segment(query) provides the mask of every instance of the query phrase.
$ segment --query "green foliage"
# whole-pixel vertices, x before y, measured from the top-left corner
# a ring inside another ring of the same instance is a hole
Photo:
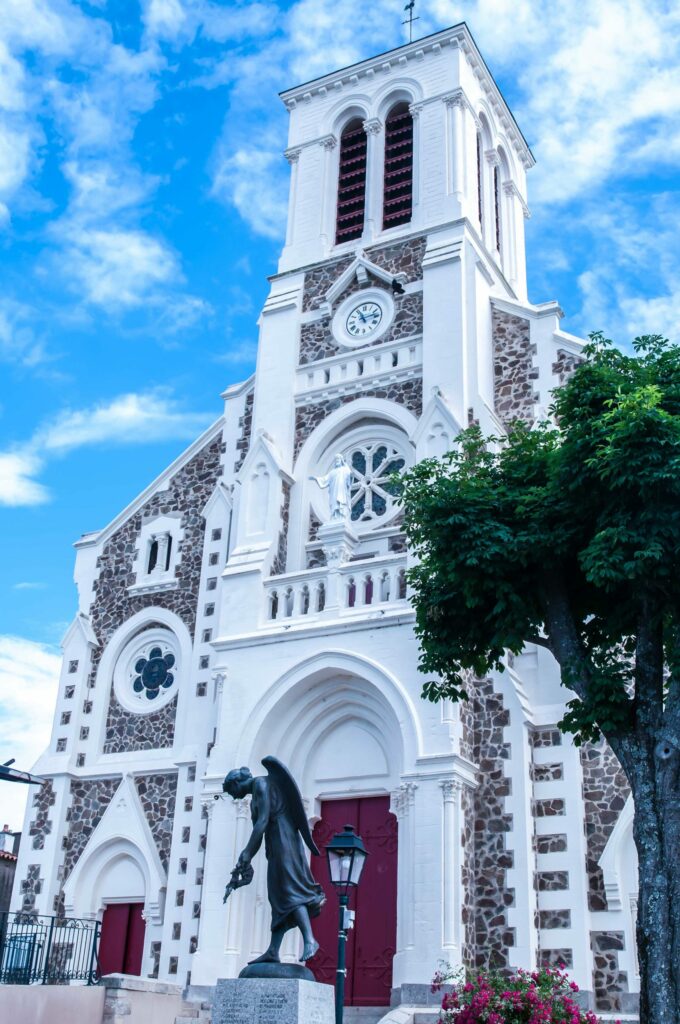
[[[625,354],[595,333],[571,379],[555,393],[550,421],[531,427],[518,421],[507,438],[484,438],[475,426],[460,433],[455,449],[442,460],[424,460],[402,478],[407,537],[419,559],[408,575],[414,593],[422,670],[439,678],[425,683],[424,697],[465,699],[468,673],[482,676],[501,666],[506,650],[519,654],[526,640],[546,638],[562,667],[562,682],[577,693],[561,726],[583,739],[626,732],[632,724],[632,685],[637,667],[639,629],[663,630],[666,637],[677,638],[680,620],[680,349],[659,336],[636,338],[633,355]]]

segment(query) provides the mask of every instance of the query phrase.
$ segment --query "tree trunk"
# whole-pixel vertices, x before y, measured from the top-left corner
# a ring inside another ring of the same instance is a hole
[[[680,750],[661,743],[654,746],[653,738],[636,735],[614,740],[612,745],[630,782],[635,806],[634,835],[639,861],[639,879],[637,940],[640,971],[640,1024],[678,1024],[680,1020]]]

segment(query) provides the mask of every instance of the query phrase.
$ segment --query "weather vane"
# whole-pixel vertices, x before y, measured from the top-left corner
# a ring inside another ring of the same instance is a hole
[[[413,42],[413,25],[414,21],[420,20],[418,16],[414,16],[415,0],[409,0],[409,2],[405,5],[404,10],[409,12],[407,18],[401,23],[405,25],[408,24],[409,28],[409,42]]]

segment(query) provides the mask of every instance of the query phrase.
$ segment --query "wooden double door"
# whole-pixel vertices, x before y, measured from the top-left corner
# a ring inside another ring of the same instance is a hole
[[[113,903],[106,906],[103,917],[98,956],[101,976],[117,972],[139,977],[141,970],[145,931],[145,923],[142,915],[144,903]]]
[[[347,824],[351,824],[362,838],[369,853],[359,887],[352,894],[351,905],[355,912],[355,926],[348,934],[345,1005],[368,1006],[389,1006],[392,986],[392,961],[396,951],[397,900],[397,819],[389,812],[389,796],[326,801],[322,805],[322,816],[314,830],[314,839],[323,856],[312,858],[312,868],[315,878],[323,887],[328,898],[320,916],[313,923],[315,936],[321,948],[309,965],[318,981],[334,985],[337,960],[338,930],[338,897],[329,879],[325,847],[336,832],[342,831]]]

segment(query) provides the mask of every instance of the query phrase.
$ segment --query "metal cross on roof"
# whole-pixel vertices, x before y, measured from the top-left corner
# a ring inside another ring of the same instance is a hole
[[[409,0],[409,2],[405,5],[404,10],[409,12],[407,18],[401,23],[405,25],[408,24],[409,28],[409,42],[413,42],[413,25],[414,21],[420,20],[418,16],[414,16],[415,0]]]

